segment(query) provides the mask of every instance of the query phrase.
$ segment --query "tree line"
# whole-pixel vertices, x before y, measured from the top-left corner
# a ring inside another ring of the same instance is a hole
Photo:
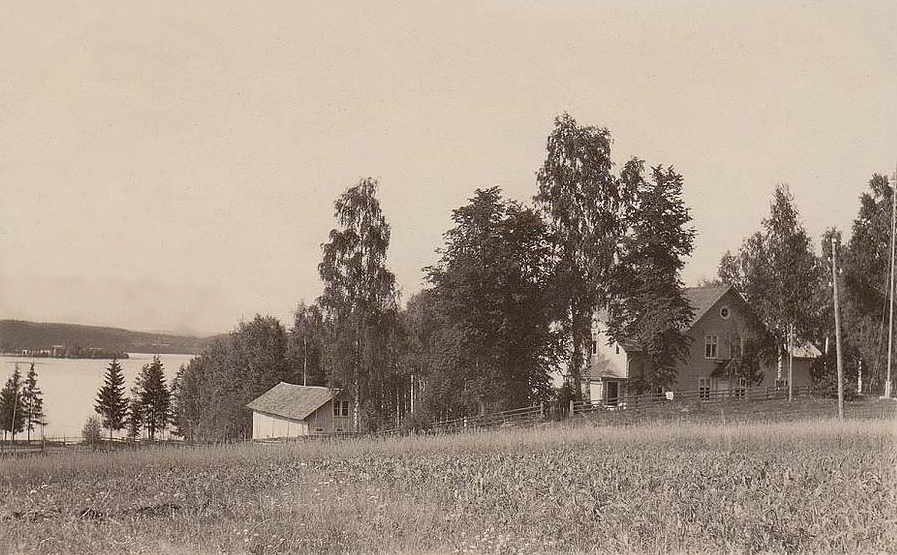
[[[644,375],[630,385],[636,392],[671,386],[690,346],[687,329],[693,315],[684,293],[681,271],[695,244],[690,212],[682,198],[683,177],[672,166],[653,165],[634,157],[616,169],[611,156],[611,133],[605,128],[580,124],[566,113],[555,119],[530,205],[504,197],[500,188],[475,189],[467,203],[454,210],[435,264],[424,269],[427,285],[402,304],[388,261],[391,230],[377,198],[377,181],[367,177],[348,189],[334,203],[335,226],[323,246],[318,271],[324,291],[312,304],[300,303],[290,329],[271,316],[257,316],[221,338],[178,371],[172,393],[173,422],[179,435],[196,440],[242,439],[251,435],[251,415],[245,405],[280,381],[347,389],[355,396],[354,418],[359,429],[389,429],[411,419],[435,419],[522,406],[565,394],[579,399],[581,379],[587,365],[594,314],[602,313],[612,338],[640,344],[646,364]],[[816,255],[787,186],[776,187],[769,215],[736,252],[724,255],[715,282],[733,285],[759,313],[755,331],[738,362],[738,373],[757,381],[762,363],[779,360],[787,338],[819,343],[832,332],[830,285],[825,278],[829,251]],[[855,361],[878,361],[870,378],[880,379],[880,347],[874,342],[881,302],[886,207],[891,194],[885,177],[875,176],[865,196],[845,258],[844,274]],[[566,392],[553,391],[549,374],[561,367],[567,378]],[[828,379],[832,370],[825,356],[815,370],[820,381]]]
[[[814,363],[813,372],[818,384],[834,390],[835,363],[831,257],[833,243],[839,250],[839,284],[843,293],[841,301],[845,378],[852,393],[861,373],[865,388],[875,391],[884,387],[887,362],[887,321],[893,188],[887,176],[874,173],[861,197],[859,211],[853,222],[849,242],[842,246],[842,232],[834,227],[827,228],[821,238],[818,254],[803,224],[788,185],[780,185],[775,188],[768,217],[762,220],[760,230],[746,238],[737,252],[727,252],[721,259],[718,270],[718,280],[736,287],[753,307],[770,337],[756,347],[757,357],[783,364],[782,355],[787,344],[811,343],[821,348],[823,355]]]
[[[681,325],[692,313],[684,297],[680,271],[694,244],[690,213],[681,198],[683,179],[671,166],[652,166],[634,157],[617,172],[611,159],[611,133],[605,128],[579,124],[568,113],[558,117],[546,143],[546,158],[537,173],[537,187],[530,205],[505,197],[499,187],[476,189],[466,203],[454,210],[435,264],[425,269],[427,286],[402,304],[387,260],[391,230],[377,198],[377,181],[367,177],[345,191],[334,203],[336,225],[323,245],[318,271],[325,288],[313,304],[300,303],[289,331],[272,316],[258,316],[217,341],[178,372],[173,393],[176,431],[189,439],[218,440],[247,437],[251,432],[251,415],[244,405],[280,381],[347,389],[354,395],[356,424],[363,429],[392,427],[413,418],[440,418],[536,403],[554,395],[549,374],[563,364],[572,383],[578,384],[586,364],[594,313],[603,309],[613,314],[619,333],[637,338],[647,346],[654,371],[646,376],[643,388],[669,382],[682,350]],[[571,395],[581,395],[579,387],[571,387]]]
[[[42,393],[37,383],[37,376],[34,363],[30,365],[28,373],[23,378],[17,362],[13,372],[9,377],[0,393],[0,426],[6,439],[7,433],[10,434],[10,440],[15,441],[16,434],[26,433],[26,439],[31,440],[31,432],[42,426],[46,425],[46,416],[44,412]]]

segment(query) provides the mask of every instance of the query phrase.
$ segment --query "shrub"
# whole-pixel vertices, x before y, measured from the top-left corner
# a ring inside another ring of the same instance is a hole
[[[100,420],[97,416],[92,416],[86,422],[82,430],[82,437],[85,443],[95,448],[101,443],[102,424]]]

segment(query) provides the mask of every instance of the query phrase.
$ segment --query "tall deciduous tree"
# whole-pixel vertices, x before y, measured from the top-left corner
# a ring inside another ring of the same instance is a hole
[[[103,427],[108,430],[110,439],[112,438],[113,432],[123,429],[126,423],[128,408],[128,400],[124,393],[125,391],[124,385],[125,381],[121,366],[117,359],[113,358],[106,372],[103,385],[99,391],[95,403],[95,411],[100,415]]]
[[[688,355],[689,337],[686,333],[692,318],[692,310],[685,295],[680,273],[693,248],[695,229],[687,226],[692,219],[681,197],[683,180],[672,168],[652,167],[650,179],[645,178],[644,162],[634,158],[622,169],[621,180],[634,201],[625,214],[625,223],[629,231],[623,240],[614,282],[615,294],[610,306],[608,324],[611,337],[637,342],[645,356],[644,375],[632,382],[637,390],[672,386],[676,379],[676,365]]]
[[[621,209],[626,201],[621,192],[618,179],[612,174],[611,139],[608,129],[580,125],[567,113],[555,119],[555,127],[548,138],[546,159],[537,175],[539,193],[534,197],[538,207],[548,220],[550,230],[555,238],[558,259],[557,272],[557,289],[563,296],[567,314],[561,321],[571,347],[567,373],[575,385],[575,396],[581,397],[581,376],[585,361],[585,353],[591,338],[592,317],[596,309],[605,305],[608,299],[608,286],[622,226]]]
[[[377,181],[366,177],[342,194],[335,203],[335,216],[338,227],[330,232],[329,241],[322,246],[323,259],[318,268],[325,288],[318,302],[330,328],[331,340],[328,350],[328,377],[331,385],[350,389],[356,402],[353,413],[356,430],[361,424],[362,411],[368,416],[367,426],[387,419],[388,401],[393,397],[382,390],[382,384],[393,379],[397,372],[396,362],[389,344],[395,334],[397,323],[397,299],[394,274],[386,267],[387,253],[390,241],[390,229],[376,196]]]
[[[166,384],[163,366],[158,356],[154,356],[151,363],[144,365],[137,378],[134,396],[138,401],[141,420],[150,440],[154,439],[157,431],[161,431],[165,429],[170,420],[170,393]]]
[[[34,362],[32,363],[26,376],[22,393],[23,408],[27,438],[30,442],[30,435],[36,426],[42,426],[46,425],[46,416],[43,409],[43,401],[42,392],[38,386],[37,381],[37,375]]]
[[[21,392],[22,386],[22,379],[18,364],[16,364],[13,373],[8,379],[4,387],[0,392],[0,429],[4,430],[4,434],[10,431],[13,442],[17,433],[24,431],[25,422],[23,401]]]
[[[770,207],[770,215],[762,221],[761,230],[746,239],[737,256],[726,253],[720,264],[720,278],[738,289],[755,311],[775,342],[769,347],[779,354],[788,341],[789,329],[793,326],[797,341],[812,339],[816,318],[813,300],[821,274],[817,259],[812,250],[811,241],[802,224],[792,196],[786,185],[777,185]]]
[[[839,254],[839,261],[843,272],[844,298],[844,323],[842,327],[846,341],[858,349],[864,362],[866,381],[876,387],[881,385],[886,374],[887,358],[888,289],[889,279],[891,218],[893,188],[886,175],[874,174],[869,182],[868,189],[860,196],[860,207],[852,227],[852,233],[847,249]],[[846,368],[850,373],[853,365],[848,362]]]
[[[453,211],[454,227],[445,234],[446,242],[440,262],[429,270],[428,279],[434,287],[428,292],[437,320],[440,353],[432,362],[427,383],[429,404],[438,413],[491,409],[516,408],[545,398],[548,391],[548,373],[555,359],[556,351],[551,326],[554,310],[550,280],[552,276],[552,252],[545,225],[536,213],[513,202],[502,201],[499,188],[477,190],[470,203]]]
[[[295,374],[287,355],[287,334],[281,323],[275,317],[257,315],[251,322],[243,322],[232,332],[216,340],[178,372],[173,393],[175,413],[173,417],[177,434],[186,438],[203,441],[225,441],[251,437],[252,414],[245,405],[281,381],[293,381]]]

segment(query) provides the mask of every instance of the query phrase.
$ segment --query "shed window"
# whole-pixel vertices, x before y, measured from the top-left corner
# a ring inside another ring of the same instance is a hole
[[[705,358],[717,358],[718,354],[718,335],[705,335]]]
[[[333,415],[336,417],[349,417],[349,400],[335,400],[333,403]]]

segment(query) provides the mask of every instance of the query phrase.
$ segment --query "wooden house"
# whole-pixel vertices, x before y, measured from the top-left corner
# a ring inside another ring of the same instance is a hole
[[[353,424],[351,398],[341,391],[323,387],[295,385],[281,382],[271,389],[252,401],[247,406],[253,412],[253,439],[289,438],[336,432],[353,432]]]
[[[764,366],[753,383],[736,371],[734,362],[743,355],[745,343],[757,328],[758,322],[750,306],[736,290],[728,285],[686,288],[685,294],[693,310],[693,317],[687,331],[692,343],[687,358],[678,364],[676,381],[670,390],[674,396],[676,391],[702,392],[709,397],[717,398],[728,394],[737,396],[750,387],[788,388],[788,350],[782,349],[781,363]],[[593,401],[614,405],[624,399],[629,392],[629,381],[642,375],[644,362],[639,346],[633,343],[617,342],[610,338],[600,318],[596,316],[593,325],[591,351],[582,386],[584,397]],[[812,345],[804,344],[793,349],[793,379],[795,388],[813,385],[810,370],[813,360],[822,353]]]

